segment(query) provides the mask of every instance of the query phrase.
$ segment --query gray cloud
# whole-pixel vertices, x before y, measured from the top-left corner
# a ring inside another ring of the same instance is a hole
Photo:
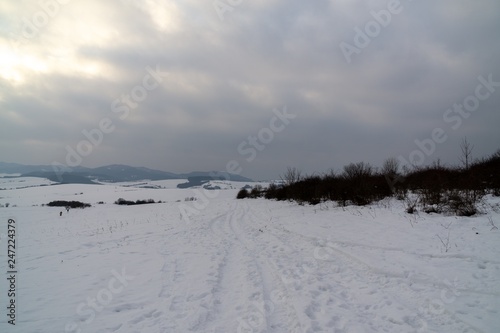
[[[500,81],[500,44],[496,35],[500,28],[500,2],[491,0],[481,2],[450,1],[401,1],[402,9],[359,54],[354,54],[348,64],[339,45],[344,42],[354,45],[355,27],[363,29],[373,18],[370,12],[386,9],[390,1],[318,1],[310,3],[301,1],[244,1],[220,20],[211,3],[201,4],[191,1],[165,3],[157,1],[133,2],[70,1],[59,8],[32,38],[26,38],[26,20],[31,21],[43,8],[30,2],[19,2],[0,5],[0,53],[3,59],[0,69],[0,150],[3,161],[39,164],[65,160],[66,145],[74,147],[85,138],[81,131],[96,129],[103,118],[109,118],[115,128],[83,161],[84,166],[124,163],[178,172],[197,170],[224,169],[229,160],[239,160],[245,175],[260,179],[277,177],[287,166],[296,166],[309,173],[338,169],[349,162],[366,161],[378,165],[387,157],[408,156],[417,147],[414,141],[430,138],[433,129],[439,127],[445,130],[448,140],[436,146],[436,152],[425,159],[429,163],[440,158],[446,163],[456,164],[460,139],[465,136],[474,144],[477,158],[499,149],[500,89],[491,96],[455,130],[442,119],[446,110],[475,92],[479,77],[492,74],[495,81]],[[237,151],[240,144],[269,125],[274,110],[285,107],[297,117],[265,147],[251,163]],[[122,120],[111,104],[143,84],[147,66],[166,72],[159,87],[147,92],[147,97]]]

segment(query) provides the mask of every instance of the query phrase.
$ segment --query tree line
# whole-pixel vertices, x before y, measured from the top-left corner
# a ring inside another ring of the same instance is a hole
[[[405,202],[407,213],[413,213],[420,210],[430,213],[450,213],[462,216],[470,216],[478,213],[481,201],[486,194],[500,195],[500,150],[490,156],[472,161],[471,154],[473,147],[465,138],[461,144],[460,166],[445,166],[438,161],[429,166],[417,167],[401,167],[397,159],[391,157],[385,161],[379,170],[366,162],[351,163],[343,167],[341,172],[332,171],[327,174],[303,176],[297,168],[290,168],[282,175],[280,184],[273,183],[266,189],[255,187],[250,191],[243,189],[237,194],[238,199],[263,197],[276,200],[288,200],[315,205],[325,201],[335,201],[340,206],[354,205],[363,206],[390,197],[394,197]]]

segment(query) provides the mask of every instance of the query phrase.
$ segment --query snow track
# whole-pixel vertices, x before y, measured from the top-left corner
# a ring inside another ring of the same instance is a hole
[[[269,218],[251,209],[248,205],[243,203],[236,209],[241,211],[243,206],[244,214],[239,218],[230,220],[231,229],[242,245],[260,258],[265,258],[259,266],[262,275],[273,276],[275,281],[279,281],[277,290],[280,295],[287,295],[284,304],[303,304],[291,311],[299,324],[293,327],[303,332],[320,332],[326,330],[334,332],[425,332],[439,329],[444,323],[455,332],[480,332],[482,331],[450,312],[435,310],[427,311],[421,307],[427,301],[420,295],[425,288],[434,290],[437,283],[431,279],[413,278],[412,272],[406,271],[398,276],[374,267],[343,250],[341,245],[331,242],[322,245],[320,240],[277,228],[268,223]],[[292,331],[290,327],[280,327],[287,331]],[[322,255],[320,249],[326,251]],[[267,288],[267,295],[271,294]],[[268,325],[268,329],[275,328]]]
[[[427,302],[421,293],[435,288],[435,280],[413,278],[409,271],[397,275],[378,269],[350,254],[344,245],[292,232],[269,223],[269,218],[251,208],[248,202],[237,201],[232,203],[227,212],[219,215],[207,223],[197,223],[189,228],[189,242],[196,239],[210,257],[212,284],[201,289],[211,289],[210,294],[203,294],[199,297],[175,296],[190,303],[185,307],[193,309],[203,307],[205,314],[194,321],[196,325],[185,327],[191,331],[218,332],[223,330],[220,323],[228,330],[240,332],[408,332],[427,332],[430,327],[440,327],[445,323],[455,332],[482,332],[450,312],[443,311],[436,315],[421,308]],[[180,285],[174,278],[166,286]],[[177,307],[173,306],[169,310],[176,311]],[[185,318],[180,313],[177,318]]]
[[[500,326],[500,271],[498,231],[493,230],[486,216],[470,219],[425,215],[411,224],[402,217],[398,208],[376,207],[322,208],[262,200],[235,200],[232,192],[226,195],[222,190],[222,197],[212,199],[209,205],[187,221],[181,218],[175,202],[147,207],[121,207],[102,205],[84,210],[76,210],[58,219],[58,211],[42,207],[17,208],[13,215],[26,224],[20,224],[21,295],[18,332],[60,332],[175,333],[179,332],[298,333],[330,332],[335,333],[407,332],[482,333],[496,332]],[[452,245],[446,252],[436,235],[449,233]],[[123,286],[115,281],[118,273],[129,277]],[[500,213],[491,212],[490,217],[498,224]],[[104,302],[95,308],[89,302],[96,299]]]
[[[290,297],[279,276],[271,267],[269,263],[259,250],[254,240],[248,239],[246,234],[241,228],[241,224],[248,222],[248,211],[236,202],[228,215],[212,221],[211,228],[215,239],[228,240],[229,244],[226,253],[229,253],[230,259],[224,272],[233,272],[226,275],[234,274],[234,272],[240,272],[239,279],[234,279],[224,275],[224,282],[225,288],[233,292],[229,292],[225,296],[229,296],[229,308],[234,306],[234,301],[238,299],[247,306],[238,308],[245,309],[235,316],[229,316],[229,318],[237,318],[238,323],[236,331],[243,332],[266,332],[270,331],[279,332],[302,332],[300,323],[295,309],[290,304]],[[236,295],[232,293],[242,289],[247,292]],[[243,280],[241,272],[245,272]]]

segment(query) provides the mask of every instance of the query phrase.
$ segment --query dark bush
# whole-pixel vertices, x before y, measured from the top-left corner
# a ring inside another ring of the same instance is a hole
[[[275,199],[279,201],[287,200],[286,191],[286,190],[283,186],[272,183],[266,191],[265,195],[264,195],[266,199]]]
[[[78,208],[82,208],[91,207],[91,204],[81,202],[77,201],[64,201],[58,200],[60,201],[53,201],[47,204],[47,206],[54,207],[63,207]]]
[[[237,195],[237,199],[244,199],[249,197],[249,193],[247,189],[244,188],[239,191]]]
[[[278,186],[273,184],[267,190],[265,196],[268,199],[285,200],[294,200],[300,203],[307,203],[315,205],[327,200],[337,201],[341,206],[345,206],[349,204],[362,205],[368,204],[376,200],[380,200],[393,194],[384,176],[374,174],[372,167],[364,163],[348,165],[345,169],[344,173],[341,175],[330,174],[322,177],[318,176],[307,176],[302,178],[298,181],[286,185]]]
[[[114,202],[115,204],[120,205],[133,205],[134,203],[133,201],[129,201],[122,198],[120,198]]]
[[[263,196],[267,199],[277,198],[276,197],[276,193],[278,189],[278,187],[275,183],[271,183],[273,184],[270,184],[266,191],[265,195]]]
[[[478,205],[484,196],[484,192],[480,190],[452,190],[449,194],[447,200],[447,206],[449,207],[449,211],[459,216],[471,216],[475,215],[479,213]]]
[[[138,200],[134,203],[137,205],[148,204],[152,204],[156,202],[152,199],[148,199],[146,200]]]
[[[148,204],[152,204],[156,202],[152,199],[143,200],[129,201],[122,198],[119,198],[116,202],[115,200],[115,204],[120,205],[137,205]]]
[[[256,185],[250,192],[249,197],[252,198],[258,198],[263,196],[263,189],[261,185]]]
[[[473,163],[467,163],[468,168],[453,168],[442,166],[439,161],[431,166],[418,168],[411,170],[406,167],[402,167],[403,173],[399,173],[399,165],[396,159],[390,159],[385,162],[381,172],[377,173],[373,167],[363,162],[348,164],[339,175],[333,173],[323,176],[307,176],[303,177],[293,168],[289,168],[283,179],[283,185],[271,184],[264,194],[266,199],[285,200],[292,200],[301,204],[309,203],[314,205],[326,200],[335,201],[341,206],[354,205],[366,205],[392,196],[405,201],[405,208],[408,213],[415,213],[418,205],[424,211],[430,213],[450,212],[462,216],[470,216],[478,213],[478,205],[485,194],[500,195],[500,150],[489,157]]]

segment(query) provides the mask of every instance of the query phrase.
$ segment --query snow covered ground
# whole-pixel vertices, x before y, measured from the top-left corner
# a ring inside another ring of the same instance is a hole
[[[390,200],[367,207],[338,208],[332,203],[315,206],[300,206],[294,203],[261,200],[234,200],[237,191],[244,183],[223,183],[225,190],[207,193],[200,189],[175,189],[177,181],[150,182],[164,188],[158,189],[128,186],[124,184],[98,185],[64,185],[21,188],[0,191],[0,204],[11,203],[9,208],[0,208],[0,271],[3,276],[7,272],[6,243],[8,218],[16,220],[17,234],[16,326],[7,324],[7,280],[2,278],[0,284],[0,332],[119,332],[161,333],[166,332],[327,332],[349,333],[384,332],[500,332],[500,232],[493,225],[500,227],[500,198],[488,197],[483,216],[468,218],[421,214],[412,216],[405,214],[401,202]],[[73,209],[59,217],[61,209],[40,206],[53,200],[76,200],[90,203],[94,206],[83,210]],[[164,203],[138,206],[119,206],[112,203],[122,196],[125,200],[153,199]],[[0,188],[8,188],[5,180],[0,179]],[[184,199],[195,196],[199,200],[191,202]]]
[[[47,179],[32,177],[21,177],[17,178],[0,178],[0,189],[4,190],[9,189],[18,189],[25,188],[42,186],[46,186],[55,183]],[[8,174],[0,174],[0,177],[7,176],[13,176]]]

